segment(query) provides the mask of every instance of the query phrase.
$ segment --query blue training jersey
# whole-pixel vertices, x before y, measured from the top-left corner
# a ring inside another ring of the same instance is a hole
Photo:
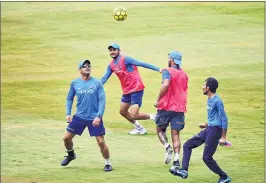
[[[102,117],[104,113],[106,102],[104,89],[102,83],[98,80],[92,77],[91,76],[89,80],[84,80],[83,81],[81,77],[72,81],[70,87],[67,98],[66,103],[66,115],[71,115],[71,113],[74,97],[77,96],[76,114],[75,115],[85,120],[94,120],[95,117]]]
[[[141,62],[130,57],[126,56],[125,57],[125,62],[126,68],[128,72],[132,72],[134,69],[133,65],[142,67],[156,71],[159,71],[159,67],[157,67],[153,65],[143,62]],[[105,75],[102,77],[101,82],[104,84],[109,78],[113,72],[110,66],[110,64],[109,64],[106,71]],[[121,56],[120,54],[115,60],[114,64],[117,64]]]
[[[212,98],[208,98],[207,103],[208,122],[208,126],[218,126],[223,129],[227,129],[228,123],[228,119],[226,113],[224,109],[224,107],[223,103],[221,99],[218,95],[214,95]]]

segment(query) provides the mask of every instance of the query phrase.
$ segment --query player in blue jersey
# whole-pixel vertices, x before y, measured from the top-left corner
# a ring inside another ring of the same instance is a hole
[[[104,157],[105,161],[104,171],[112,171],[112,167],[109,159],[110,157],[109,150],[106,144],[104,139],[105,131],[102,118],[104,113],[106,102],[104,89],[102,83],[90,75],[91,71],[91,64],[90,60],[80,61],[78,68],[82,76],[72,81],[70,87],[66,102],[66,120],[69,124],[66,130],[67,131],[63,138],[65,147],[68,154],[65,158],[61,163],[62,167],[67,165],[73,160],[77,158],[74,152],[72,139],[76,134],[81,135],[87,126],[90,136],[95,136],[96,139],[103,157]],[[75,96],[77,97],[76,113],[72,119],[71,114],[73,101]]]
[[[139,111],[142,104],[142,99],[145,87],[143,83],[140,75],[138,71],[138,66],[153,70],[158,72],[162,72],[162,69],[147,63],[141,62],[128,56],[124,56],[120,51],[120,47],[117,43],[113,43],[108,46],[109,51],[112,58],[112,60],[108,66],[105,74],[101,80],[103,84],[106,83],[110,76],[114,73],[116,74],[120,81],[123,93],[121,100],[120,109],[120,114],[130,122],[136,127],[128,133],[133,135],[140,134],[147,134],[147,130],[136,120],[145,120],[150,119],[155,120],[155,115],[151,114],[141,113]],[[128,111],[130,107],[130,112]]]
[[[184,179],[188,177],[188,171],[189,163],[191,155],[193,149],[205,143],[203,155],[203,160],[208,167],[212,171],[220,176],[220,178],[217,183],[231,183],[231,178],[219,167],[217,163],[213,158],[213,156],[217,148],[218,144],[223,146],[226,142],[226,138],[228,123],[228,119],[226,114],[224,110],[224,106],[222,101],[220,97],[216,94],[216,90],[218,87],[218,82],[215,78],[207,78],[203,86],[203,94],[208,96],[207,105],[208,123],[203,123],[199,124],[199,128],[206,128],[200,132],[184,143],[183,148],[183,154],[182,169],[170,169],[170,172],[174,175],[182,177]]]

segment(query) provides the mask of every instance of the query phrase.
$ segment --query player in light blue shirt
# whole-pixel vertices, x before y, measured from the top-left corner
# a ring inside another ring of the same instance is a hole
[[[67,96],[66,107],[66,119],[69,124],[66,130],[67,131],[63,139],[68,155],[61,163],[62,167],[67,165],[73,160],[77,158],[74,152],[72,139],[76,134],[81,135],[86,127],[87,127],[91,136],[95,136],[98,144],[101,150],[102,155],[105,159],[105,164],[104,171],[112,171],[112,167],[109,158],[109,150],[104,140],[105,130],[102,119],[104,113],[106,102],[105,98],[105,94],[103,86],[101,82],[90,75],[91,71],[91,63],[88,59],[80,62],[78,68],[80,72],[81,76],[71,82],[70,88]],[[75,95],[77,98],[76,113],[72,119],[71,113],[73,102]]]
[[[188,177],[188,170],[190,158],[192,153],[192,149],[196,148],[204,143],[205,145],[202,158],[204,162],[208,167],[209,169],[220,177],[217,183],[231,183],[231,178],[221,169],[217,163],[213,158],[213,156],[216,151],[218,144],[222,145],[222,146],[226,144],[226,137],[228,124],[228,120],[227,116],[225,112],[223,103],[220,97],[216,94],[216,90],[218,87],[218,82],[215,78],[209,77],[211,78],[207,78],[202,88],[204,95],[208,96],[207,103],[208,123],[203,123],[199,124],[199,128],[206,128],[200,132],[196,135],[191,138],[192,139],[187,140],[183,146],[183,152],[182,169],[170,169],[170,172],[174,175],[182,177],[184,179]]]

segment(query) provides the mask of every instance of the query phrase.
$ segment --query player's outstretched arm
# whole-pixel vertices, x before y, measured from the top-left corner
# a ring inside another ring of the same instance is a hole
[[[142,67],[156,71],[160,72],[162,71],[159,67],[143,62],[137,60],[130,57],[125,57],[125,62],[126,64],[130,64]]]
[[[109,64],[108,67],[107,67],[105,75],[101,78],[101,83],[104,84],[106,83],[109,78],[112,74],[113,72]]]
[[[73,82],[72,81],[70,87],[66,100],[66,110],[67,122],[71,122],[71,118],[70,115],[71,117],[71,112],[74,99],[75,95],[75,91],[73,86]]]

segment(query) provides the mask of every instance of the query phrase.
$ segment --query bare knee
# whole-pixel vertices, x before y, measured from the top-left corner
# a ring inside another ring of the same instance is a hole
[[[66,142],[70,142],[71,141],[73,137],[69,135],[65,135],[63,138],[63,141]]]
[[[100,147],[103,147],[105,144],[105,140],[103,139],[97,139],[97,142]]]
[[[120,111],[120,115],[125,116],[126,116],[127,112],[128,111],[122,110],[120,109],[119,113]]]

